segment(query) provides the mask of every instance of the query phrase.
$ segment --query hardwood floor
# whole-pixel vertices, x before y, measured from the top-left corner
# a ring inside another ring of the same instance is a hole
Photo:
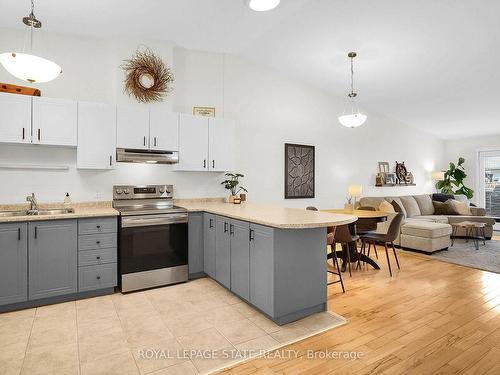
[[[350,322],[346,325],[283,348],[300,351],[296,358],[259,358],[236,366],[223,372],[233,374],[445,374],[500,374],[500,275],[406,254],[398,253],[402,270],[394,272],[394,277],[390,279],[382,248],[379,251],[381,270],[377,271],[370,268],[354,271],[352,278],[344,274],[347,292],[342,295],[339,283],[328,287],[328,309],[346,317]],[[327,352],[360,352],[363,356],[358,359],[308,359],[308,350],[319,354]]]

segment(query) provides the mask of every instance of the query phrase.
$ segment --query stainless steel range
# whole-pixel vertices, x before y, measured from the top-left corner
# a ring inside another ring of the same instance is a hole
[[[150,185],[128,186],[113,186],[113,207],[120,212],[119,239],[118,245],[119,263],[119,282],[122,292],[126,292],[186,281],[188,277],[188,215],[187,210],[173,205],[173,185]]]

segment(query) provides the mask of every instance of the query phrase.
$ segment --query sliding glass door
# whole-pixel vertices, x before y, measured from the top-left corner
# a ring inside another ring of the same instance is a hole
[[[479,203],[486,208],[487,214],[489,216],[500,218],[500,150],[496,151],[483,151],[479,152],[479,192],[478,190]]]

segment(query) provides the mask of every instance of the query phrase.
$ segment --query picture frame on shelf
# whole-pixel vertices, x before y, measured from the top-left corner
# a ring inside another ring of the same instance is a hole
[[[388,185],[392,185],[396,184],[396,175],[393,173],[387,173],[385,177],[385,184]]]

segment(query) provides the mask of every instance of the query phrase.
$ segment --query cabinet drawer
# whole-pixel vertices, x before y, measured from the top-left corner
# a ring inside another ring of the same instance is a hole
[[[111,263],[117,263],[117,248],[109,248],[107,249],[91,250],[79,252],[78,257],[78,267],[84,266],[97,265]]]
[[[97,265],[89,266],[79,267],[78,272],[79,287],[79,291],[86,291],[95,290],[114,287],[117,285],[117,263],[112,263],[110,264]]]
[[[81,251],[90,250],[94,250],[108,248],[117,248],[117,233],[107,233],[103,234],[87,235],[79,236],[78,241],[78,250]]]
[[[79,235],[109,233],[117,232],[117,217],[111,217],[109,218],[100,218],[84,219],[80,219],[78,224],[79,226],[78,231]]]

